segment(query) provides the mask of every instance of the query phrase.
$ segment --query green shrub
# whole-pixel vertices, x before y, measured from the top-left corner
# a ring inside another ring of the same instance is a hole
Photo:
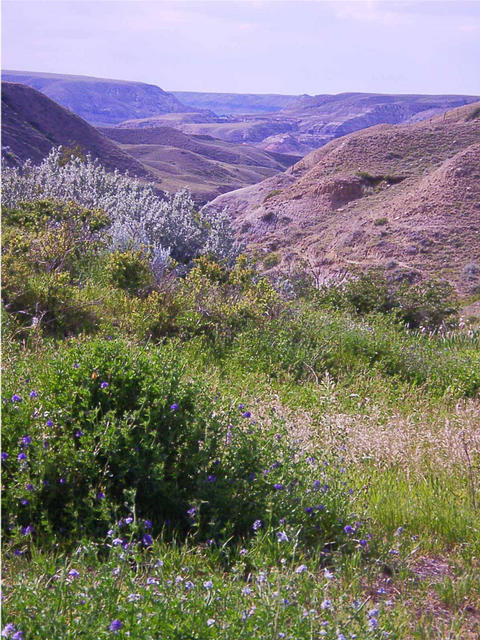
[[[270,269],[276,266],[280,263],[281,259],[278,253],[273,252],[269,254],[263,259],[263,265],[265,269]]]
[[[186,376],[178,342],[156,349],[136,347],[121,340],[88,340],[64,348],[39,363],[32,360],[19,369],[4,391],[9,399],[4,405],[4,479],[3,524],[8,537],[21,537],[26,527],[32,526],[37,540],[96,538],[103,536],[113,520],[131,515],[152,521],[155,532],[162,528],[182,534],[193,533],[201,539],[223,539],[247,535],[256,521],[279,527],[281,518],[302,529],[304,538],[316,538],[319,543],[340,537],[348,503],[338,470],[308,459],[289,444],[281,420],[273,420],[270,426],[259,424],[242,405],[237,406],[228,395],[214,399],[202,378]],[[332,489],[315,494],[314,480]],[[312,510],[321,494],[322,509]]]
[[[383,218],[378,218],[374,220],[374,226],[382,226],[387,224],[388,223],[388,219],[385,217],[381,217]]]
[[[109,282],[114,286],[126,291],[131,294],[137,294],[146,290],[153,285],[154,280],[152,271],[147,256],[144,251],[139,250],[137,251],[116,251],[109,255],[106,267],[106,275]]]

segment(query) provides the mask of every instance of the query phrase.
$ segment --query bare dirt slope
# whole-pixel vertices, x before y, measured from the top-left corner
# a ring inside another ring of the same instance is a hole
[[[480,284],[480,102],[456,109],[427,121],[406,125],[380,125],[339,138],[308,155],[284,173],[247,188],[218,197],[211,205],[220,208],[226,207],[234,219],[238,233],[253,246],[266,252],[277,251],[285,266],[295,255],[306,258],[321,278],[351,270],[376,265],[416,278],[431,276],[447,278],[464,294],[472,293]]]
[[[121,173],[128,172],[132,175],[151,180],[155,180],[153,173],[136,159],[123,151],[113,142],[78,116],[57,104],[41,93],[25,85],[6,82],[2,82],[2,156],[10,164],[19,165],[29,158],[35,164],[40,162],[49,152],[53,146],[61,145],[73,147],[78,145],[85,154],[89,153],[93,158],[97,158],[109,170],[118,169]]]
[[[221,194],[259,181],[283,171],[295,162],[295,157],[267,152],[249,145],[235,144],[207,136],[189,136],[175,129],[167,127],[133,129],[119,128],[102,129],[102,131],[124,150],[158,173],[163,189],[172,192],[188,186],[197,201],[203,203]]]

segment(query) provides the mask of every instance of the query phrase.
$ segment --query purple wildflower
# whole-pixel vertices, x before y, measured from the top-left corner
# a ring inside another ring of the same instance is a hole
[[[27,459],[27,455],[23,452],[22,452],[18,454],[17,459],[19,460],[23,460]]]
[[[22,535],[26,536],[27,535],[32,534],[34,530],[32,526],[31,525],[27,525],[27,526],[22,528],[21,531]]]
[[[60,484],[66,484],[66,478],[62,477],[61,477],[59,481]]]
[[[262,521],[258,519],[259,520],[255,520],[252,526],[252,528],[255,532],[256,531],[262,527]]]
[[[73,366],[73,368],[77,369],[79,368],[79,364],[75,363]]]
[[[275,483],[274,485],[274,489],[278,490],[282,490],[286,487],[283,484],[279,483]]]
[[[105,494],[101,491],[98,491],[97,496],[97,500],[101,500],[105,498]]]
[[[114,619],[109,626],[109,628],[108,629],[116,634],[123,627],[123,623],[118,619]]]
[[[25,446],[29,446],[31,443],[31,437],[27,435],[26,435],[22,437],[22,444]]]
[[[210,580],[208,580],[203,583],[204,588],[208,590],[213,588],[213,582]]]
[[[10,637],[14,632],[15,634],[15,627],[12,623],[8,623],[3,629],[1,633],[1,636],[6,638]]]
[[[1,459],[2,461],[6,461],[9,457],[9,454],[5,452],[2,452],[1,455]]]
[[[47,419],[46,426],[48,427],[52,427],[54,423],[53,422],[50,418],[48,421]]]
[[[147,534],[144,534],[142,539],[144,546],[149,546],[153,544],[153,539],[151,535],[146,533]]]
[[[173,403],[170,407],[171,410],[173,411],[177,411],[179,409],[179,405],[177,403]]]
[[[145,521],[144,519],[144,528],[146,529],[150,529],[152,528],[152,524],[150,520],[146,519]]]
[[[37,392],[34,390],[32,390],[29,395],[31,399],[32,398],[37,398],[38,396]]]
[[[29,500],[27,499],[22,499],[21,502],[22,505],[25,506],[29,504]]]
[[[24,635],[23,631],[19,630],[17,631],[16,631],[12,637],[12,640],[24,640]]]
[[[277,540],[280,542],[288,542],[288,537],[286,533],[282,531],[278,531],[276,535],[277,535]]]
[[[354,530],[352,526],[348,525],[347,524],[344,528],[344,532],[348,535],[353,534]]]
[[[108,382],[101,382],[100,387],[102,389],[108,388],[109,384]]]
[[[28,491],[34,491],[34,487],[33,484],[29,483],[26,487]]]
[[[74,569],[72,569],[68,572],[68,576],[71,578],[75,578],[79,576],[80,575],[78,571]]]
[[[17,394],[13,394],[11,398],[11,402],[14,403],[23,401],[22,400],[22,398]]]
[[[82,430],[77,430],[75,433],[75,437],[78,438],[82,437],[84,435]]]
[[[207,479],[208,482],[213,483],[216,481],[216,476],[212,474],[208,476]]]
[[[250,418],[251,416],[251,412],[247,411],[246,411],[242,413],[242,417],[246,418]]]

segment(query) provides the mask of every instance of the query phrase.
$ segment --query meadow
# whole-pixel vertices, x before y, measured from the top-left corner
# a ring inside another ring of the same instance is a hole
[[[380,274],[361,275],[351,283],[318,291],[300,273],[296,279],[266,279],[232,239],[225,219],[208,222],[184,193],[160,205],[151,194],[118,181],[110,187],[101,169],[75,161],[7,177],[4,234],[2,509],[3,548],[2,637],[20,639],[127,638],[149,640],[268,638],[304,639],[473,639],[480,634],[480,540],[478,475],[480,464],[480,331],[474,320],[459,320],[454,294],[439,283],[393,286]],[[97,209],[85,201],[81,175],[72,202],[60,193],[60,172],[64,183],[87,171],[105,198]],[[144,203],[157,207],[155,221],[132,214]],[[124,188],[122,217],[114,219],[118,204],[109,194]]]

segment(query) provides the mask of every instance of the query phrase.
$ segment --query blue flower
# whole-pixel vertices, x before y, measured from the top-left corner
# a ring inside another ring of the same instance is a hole
[[[75,437],[78,438],[82,437],[84,435],[82,430],[77,430],[75,433]]]
[[[179,405],[177,403],[173,403],[170,407],[171,410],[173,411],[177,411],[179,409]]]
[[[26,446],[29,446],[31,443],[31,437],[27,435],[26,435],[22,437],[22,444]]]
[[[132,517],[129,517],[125,518],[125,523],[128,525],[132,523],[133,522],[133,518]]]
[[[33,527],[31,525],[27,525],[27,526],[22,528],[21,531],[22,535],[26,536],[27,535],[32,534],[34,531]]]
[[[80,575],[78,571],[74,569],[72,569],[68,572],[68,576],[71,578],[75,578],[79,576]]]
[[[246,418],[250,418],[251,417],[251,413],[250,411],[246,411],[242,413],[242,417]]]
[[[23,460],[27,459],[27,457],[25,453],[22,452],[18,454],[17,459],[19,460]]]
[[[108,629],[116,634],[123,627],[123,623],[118,619],[114,619],[109,626],[109,628]]]
[[[73,368],[78,369],[79,368],[79,364],[76,364],[76,362],[73,366]]]
[[[9,457],[9,454],[5,452],[2,452],[1,455],[1,459],[2,461],[6,461]]]
[[[11,398],[11,402],[14,403],[23,401],[22,400],[22,398],[17,394],[13,394]]]
[[[187,509],[187,513],[190,517],[194,518],[197,512],[197,508],[195,507],[193,507],[188,510]]]
[[[344,532],[348,535],[352,534],[354,531],[353,527],[349,525],[346,525],[344,528]]]
[[[32,390],[29,395],[31,399],[32,398],[37,398],[38,396],[37,392],[34,390]]]
[[[252,526],[252,528],[255,532],[256,531],[262,527],[262,521],[258,519],[259,520],[255,520]]]
[[[15,627],[12,623],[8,623],[3,629],[0,636],[9,638],[14,632],[15,634]]]
[[[12,640],[24,640],[24,635],[22,631],[21,630],[17,630],[12,637]]]
[[[307,507],[306,506],[305,511],[307,514],[311,514],[313,512],[313,508],[311,507]]]
[[[48,421],[47,419],[46,426],[48,427],[52,427],[54,423],[53,422],[50,418]]]
[[[215,482],[216,480],[216,476],[212,474],[207,477],[207,481],[211,483]]]
[[[286,533],[282,531],[278,531],[276,535],[277,535],[277,540],[280,542],[288,542],[288,537]]]
[[[301,564],[296,568],[295,573],[298,574],[305,573],[303,572],[307,571],[307,566],[303,564]]]
[[[144,534],[142,539],[144,546],[149,546],[153,544],[153,540],[152,536],[146,533],[147,534]]]
[[[274,489],[278,490],[282,490],[286,487],[283,484],[279,483],[275,483],[274,485]]]
[[[210,580],[208,580],[203,583],[204,588],[208,590],[212,588],[213,588],[213,582]]]
[[[152,527],[152,522],[147,519],[145,520],[144,521],[144,528],[147,529],[151,529]]]
[[[105,494],[101,491],[100,490],[97,494],[97,500],[101,500],[105,498]]]
[[[29,504],[29,500],[27,499],[22,499],[21,502],[22,505],[25,506]]]
[[[59,481],[60,484],[66,484],[66,478],[62,477],[61,477]]]
[[[100,387],[102,389],[104,389],[108,387],[109,386],[108,382],[101,382]]]

